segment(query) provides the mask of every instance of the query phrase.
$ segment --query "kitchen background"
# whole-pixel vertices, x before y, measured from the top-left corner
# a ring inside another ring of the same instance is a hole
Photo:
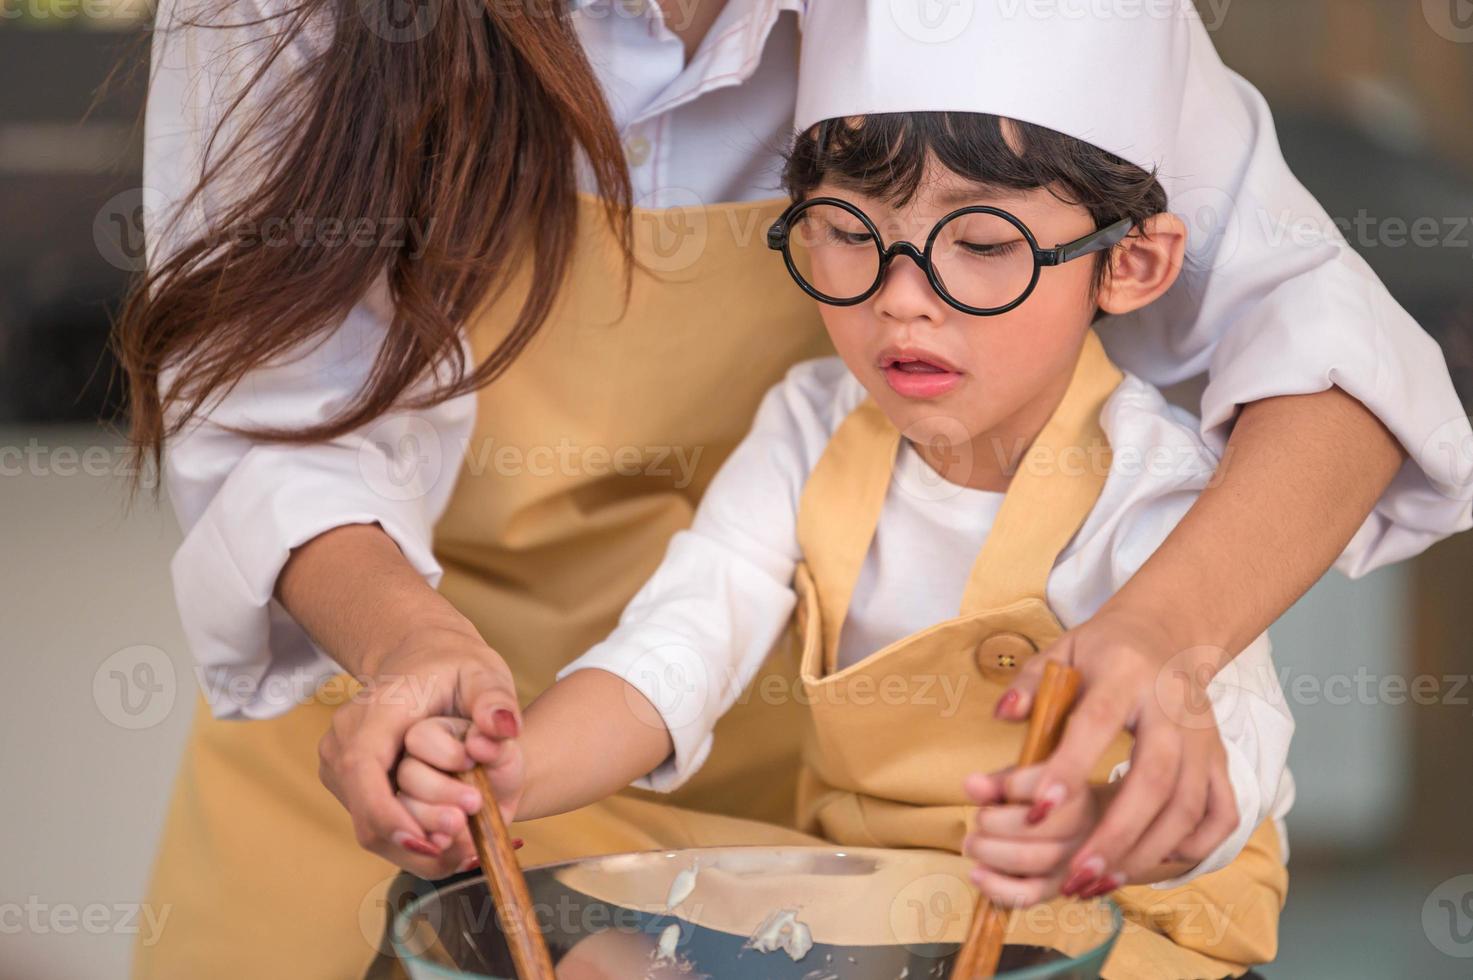
[[[193,676],[173,609],[166,565],[179,534],[165,503],[126,501],[127,457],[111,425],[120,392],[106,348],[108,318],[139,260],[138,127],[149,9],[138,0],[0,0],[0,452],[0,653],[11,693],[0,724],[0,976],[34,979],[124,976],[134,932],[152,927],[138,908],[193,702]],[[1415,561],[1352,583],[1334,574],[1310,592],[1272,633],[1299,727],[1291,760],[1300,794],[1290,819],[1293,879],[1280,960],[1268,977],[1463,977],[1473,970],[1473,683],[1472,542],[1464,535]],[[1226,62],[1258,85],[1274,108],[1285,156],[1405,306],[1441,342],[1466,403],[1473,395],[1473,9],[1467,0],[1198,0]],[[150,694],[146,701],[130,701],[129,683]]]

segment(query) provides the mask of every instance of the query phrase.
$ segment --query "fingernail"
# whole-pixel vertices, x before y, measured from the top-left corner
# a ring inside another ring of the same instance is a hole
[[[1035,825],[1042,822],[1057,805],[1062,802],[1066,794],[1065,787],[1057,783],[1042,791],[1027,815],[1026,822],[1030,825]]]
[[[423,856],[438,857],[441,852],[429,842],[403,831],[397,831],[391,837],[391,843],[404,849]]]
[[[1092,885],[1096,880],[1096,876],[1090,872],[1078,871],[1069,877],[1061,888],[1061,895],[1071,897]]]
[[[520,849],[524,846],[525,842],[522,838],[513,838],[511,843],[514,850]]]
[[[461,873],[472,869],[479,865],[479,859],[477,855],[471,854],[459,867],[456,873]]]
[[[995,717],[1001,719],[1008,715],[1010,715],[1019,698],[1019,692],[1016,690],[1007,690],[998,702],[995,708]]]
[[[1088,899],[1101,896],[1120,888],[1125,882],[1125,875],[1119,872],[1115,872],[1104,878],[1082,893],[1079,897],[1083,899]]]
[[[1092,884],[1103,874],[1105,867],[1103,858],[1096,856],[1092,856],[1080,865],[1078,869],[1066,882],[1061,890],[1062,894],[1071,896]]]
[[[508,739],[517,737],[519,733],[519,723],[514,713],[508,709],[503,708],[493,711],[493,734],[500,738]]]

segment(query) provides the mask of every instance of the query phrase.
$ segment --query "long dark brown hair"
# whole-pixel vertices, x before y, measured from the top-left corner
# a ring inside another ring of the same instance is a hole
[[[404,23],[389,18],[404,0],[303,0],[278,16],[249,82],[222,109],[234,135],[214,147],[225,127],[210,136],[209,160],[180,212],[215,182],[250,172],[249,184],[195,239],[167,252],[131,289],[114,332],[115,349],[128,381],[130,438],[157,463],[163,442],[255,369],[322,339],[383,276],[393,308],[391,324],[363,389],[333,417],[297,428],[251,430],[249,435],[268,440],[308,442],[338,437],[396,407],[424,407],[484,385],[506,370],[544,322],[565,276],[577,229],[577,154],[581,151],[625,254],[631,259],[630,182],[616,126],[566,13],[566,0],[428,0]],[[503,290],[523,259],[531,275],[518,315],[496,347],[478,364],[466,364],[459,331],[468,316]],[[404,232],[337,248],[313,234],[281,245],[261,232],[301,217]],[[268,71],[291,56],[288,47],[325,22],[332,27],[320,54],[259,98]],[[157,26],[159,30],[233,27],[229,0],[221,0],[220,18]]]

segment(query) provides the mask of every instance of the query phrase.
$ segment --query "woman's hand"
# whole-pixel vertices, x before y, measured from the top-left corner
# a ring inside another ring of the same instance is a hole
[[[475,866],[478,860],[469,834],[468,817],[481,809],[481,795],[456,775],[483,766],[505,822],[509,825],[516,817],[526,774],[525,757],[518,737],[518,724],[498,715],[497,730],[488,735],[465,719],[450,717],[429,718],[416,723],[405,736],[405,754],[394,773],[401,801],[422,826],[434,826],[451,838],[438,855],[438,877]]]
[[[1025,819],[1030,826],[1047,826],[1052,812],[1078,806],[1097,763],[1120,731],[1134,732],[1131,766],[1111,803],[1074,853],[1058,886],[1066,896],[1099,893],[1125,883],[1158,880],[1166,863],[1186,869],[1201,862],[1237,827],[1239,816],[1215,716],[1205,686],[1228,659],[1220,648],[1179,646],[1157,617],[1139,616],[1124,608],[1107,606],[1090,620],[1067,633],[1027,664],[998,705],[998,717],[1021,722],[1027,718],[1045,662],[1051,658],[1070,664],[1082,674],[1081,694],[1058,748],[1030,779],[1034,800]]]
[[[469,743],[474,747],[514,738],[522,722],[509,668],[469,625],[443,623],[411,631],[365,671],[364,689],[334,714],[331,728],[319,743],[320,778],[351,814],[357,839],[363,847],[424,878],[443,877],[465,864],[466,815],[479,809],[481,800],[473,788],[448,776],[442,778],[458,783],[452,794],[445,783],[434,783],[435,793],[412,802],[397,794],[389,775],[398,767],[400,780],[406,776],[398,761],[411,731],[416,732],[416,747],[435,758],[445,758],[444,741],[434,733],[452,731],[439,721],[428,727],[424,720],[449,716],[462,720],[461,735],[473,724],[477,732]],[[422,774],[413,766],[407,774],[412,781]]]

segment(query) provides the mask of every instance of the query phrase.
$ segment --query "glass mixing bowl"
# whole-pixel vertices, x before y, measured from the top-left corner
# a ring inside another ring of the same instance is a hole
[[[731,847],[612,855],[529,869],[525,874],[538,920],[562,980],[916,980],[945,978],[970,921],[975,894],[967,879],[968,861],[939,852],[807,847]],[[515,977],[486,881],[477,873],[410,899],[392,919],[390,940],[412,980]],[[1087,902],[1058,902],[1012,913],[998,978],[1095,979],[1122,926],[1121,911],[1105,898]]]

